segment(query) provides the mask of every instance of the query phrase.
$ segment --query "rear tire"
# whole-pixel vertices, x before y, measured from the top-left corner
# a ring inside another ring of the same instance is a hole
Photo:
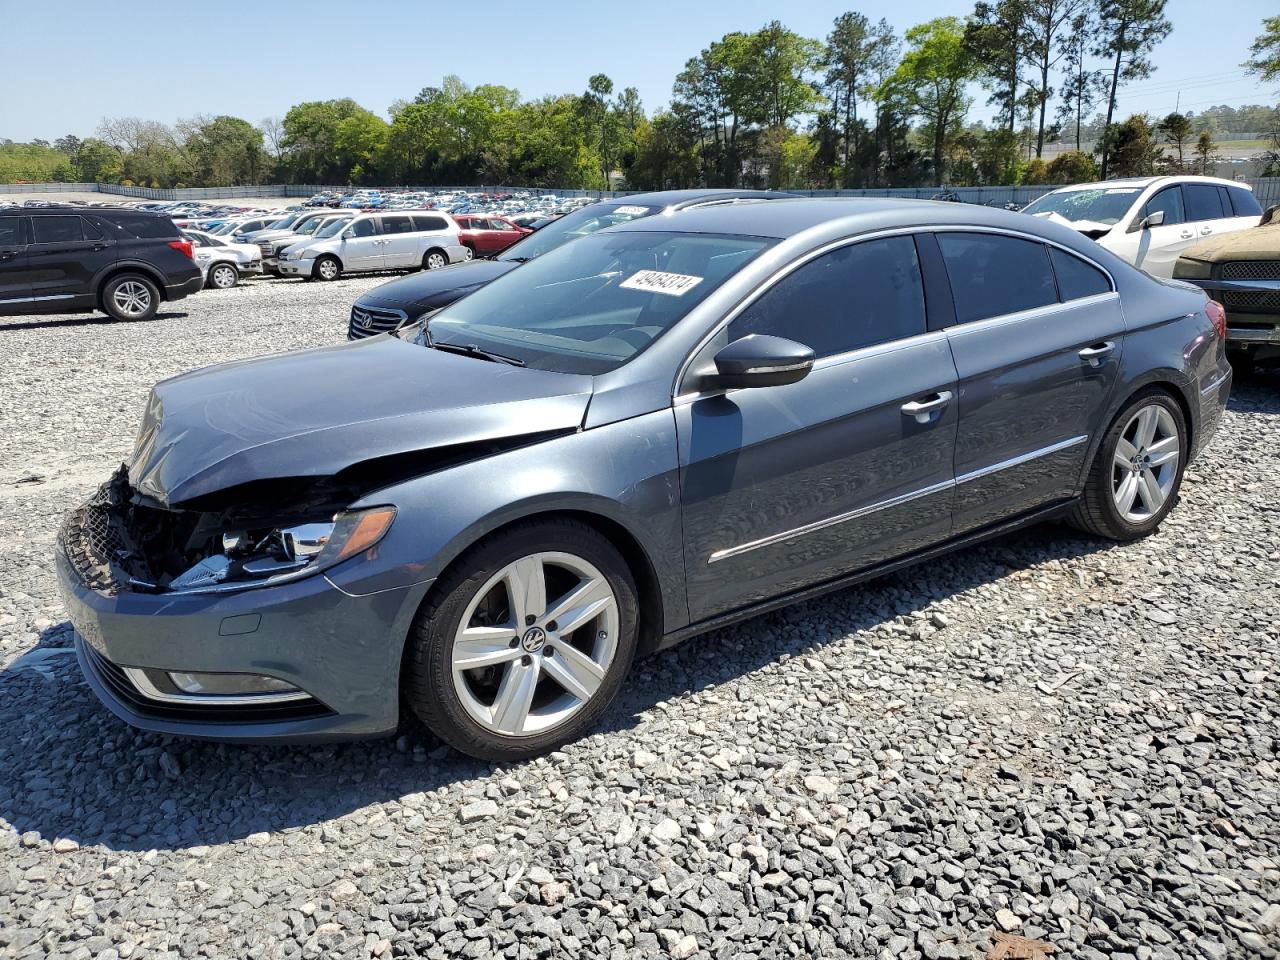
[[[1116,416],[1097,450],[1082,494],[1069,519],[1074,526],[1096,536],[1121,542],[1139,539],[1155,531],[1176,502],[1188,455],[1187,428],[1182,410],[1172,396],[1157,387],[1137,393]]]
[[[448,258],[441,250],[433,249],[426,252],[423,257],[422,266],[423,270],[438,270],[450,264]]]
[[[152,319],[158,310],[160,296],[157,286],[146,276],[139,274],[124,274],[112,278],[102,290],[102,309],[113,319],[120,321],[143,321]]]
[[[313,267],[313,277],[325,281],[335,281],[341,276],[342,268],[337,258],[330,256],[323,256],[317,260]]]
[[[404,696],[411,713],[439,738],[465,754],[493,761],[515,761],[543,754],[590,731],[614,698],[635,656],[639,618],[637,590],[626,562],[609,542],[589,526],[567,518],[525,522],[478,542],[435,584],[408,637],[404,666]]]
[[[210,268],[206,286],[218,289],[229,289],[235,287],[239,281],[239,271],[234,265],[227,263],[217,263]]]

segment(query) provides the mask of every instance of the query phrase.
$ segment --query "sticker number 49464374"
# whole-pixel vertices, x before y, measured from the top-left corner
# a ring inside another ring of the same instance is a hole
[[[682,296],[702,281],[704,278],[696,276],[650,270],[640,270],[619,284],[620,288],[637,290],[675,296]]]

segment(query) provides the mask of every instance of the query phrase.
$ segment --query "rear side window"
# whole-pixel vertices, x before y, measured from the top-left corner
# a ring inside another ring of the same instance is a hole
[[[84,238],[88,240],[99,240],[103,239],[103,234],[100,228],[96,222],[88,218],[82,218],[82,226]]]
[[[0,217],[0,247],[18,245],[22,243],[22,217]]]
[[[1188,220],[1192,222],[1220,219],[1228,215],[1224,212],[1217,187],[1213,185],[1197,184],[1183,184],[1183,191],[1187,208]]]
[[[1262,212],[1261,207],[1252,191],[1242,188],[1232,187],[1226,189],[1233,208],[1234,215],[1239,217],[1252,216],[1261,216]]]
[[[961,233],[942,232],[936,235],[947,268],[958,322],[965,323],[1029,310],[1056,303],[1058,299],[1055,280],[1045,245],[1037,242],[995,234]]]
[[[1186,222],[1182,191],[1180,187],[1172,186],[1161,190],[1152,197],[1143,208],[1141,215],[1144,219],[1157,211],[1161,211],[1165,214],[1162,225],[1169,226]]]
[[[1080,258],[1057,248],[1050,247],[1049,252],[1056,276],[1061,301],[1068,301],[1110,292],[1111,288],[1109,280],[1103,272]]]
[[[170,239],[179,237],[179,231],[170,218],[165,217],[116,214],[107,219],[108,223],[127,235],[141,239]]]
[[[76,241],[83,240],[83,230],[80,216],[48,216],[48,217],[33,217],[33,234],[35,243],[50,243]]]
[[[754,333],[784,337],[809,346],[819,358],[920,334],[926,330],[924,299],[915,245],[911,237],[894,237],[853,244],[822,255],[783,278],[731,322],[728,332],[731,341]]]
[[[386,216],[382,218],[383,234],[389,234],[408,233],[413,232],[413,225],[410,216]]]
[[[424,216],[416,215],[412,217],[415,231],[435,231],[447,229],[447,223],[443,218],[436,216]]]

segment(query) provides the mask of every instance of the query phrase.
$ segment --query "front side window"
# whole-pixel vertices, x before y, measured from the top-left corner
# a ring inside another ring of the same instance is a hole
[[[351,231],[350,235],[357,238],[368,237],[375,234],[375,226],[372,219],[366,219],[353,222],[351,226]]]
[[[0,217],[0,247],[15,246],[22,243],[22,217]]]
[[[848,245],[822,255],[782,278],[729,324],[728,337],[730,341],[755,333],[787,338],[811,347],[817,359],[919,334],[926,330],[925,308],[920,268],[912,237],[891,237]]]
[[[1145,204],[1139,216],[1145,218],[1158,211],[1164,213],[1163,226],[1177,225],[1186,222],[1182,190],[1178,185],[1161,189]]]
[[[50,243],[79,241],[83,239],[83,231],[80,216],[51,216],[33,218],[34,243]]]
[[[939,232],[937,236],[949,277],[958,323],[964,323],[1021,312],[1056,303],[1058,298],[1055,280],[1044,243],[997,234]]]
[[[511,358],[529,367],[595,376],[616,369],[643,351],[730,277],[776,241],[756,237],[656,232],[603,233],[566,245],[486,285],[432,317],[426,330],[432,344],[447,348],[473,347]]]

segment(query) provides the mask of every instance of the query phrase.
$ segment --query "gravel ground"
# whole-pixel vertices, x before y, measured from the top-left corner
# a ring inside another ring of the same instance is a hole
[[[1047,527],[717,632],[642,662],[601,732],[537,762],[495,768],[410,739],[316,748],[262,748],[195,743],[138,733],[112,718],[79,680],[49,558],[56,522],[126,455],[150,383],[196,364],[340,340],[349,303],[381,277],[325,285],[264,279],[183,300],[150,324],[115,325],[84,317],[0,319],[0,795],[0,957],[122,957],[984,957],[998,930],[1049,941],[1070,958],[1277,957],[1280,943],[1280,681],[1276,611],[1280,606],[1280,375],[1240,381],[1219,439],[1188,476],[1181,505],[1156,537],[1120,548]]]

